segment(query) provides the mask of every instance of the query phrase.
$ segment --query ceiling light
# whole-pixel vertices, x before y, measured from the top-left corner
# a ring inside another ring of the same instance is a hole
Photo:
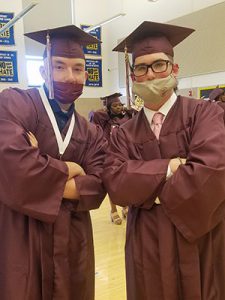
[[[106,24],[117,19],[118,18],[122,16],[125,16],[125,13],[120,13],[110,18],[103,21],[102,22],[92,26],[84,29],[84,31],[88,33],[93,30],[96,29],[96,28]]]
[[[1,28],[0,29],[0,34],[4,33],[3,32],[11,27],[21,18],[30,10],[39,3],[36,2],[33,2],[30,4],[25,8],[17,15],[7,23]]]

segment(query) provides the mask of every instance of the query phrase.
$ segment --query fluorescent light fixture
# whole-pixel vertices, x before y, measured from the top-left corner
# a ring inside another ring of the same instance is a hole
[[[27,60],[40,60],[38,61],[43,60],[43,57],[41,56],[37,56],[27,55],[25,56]]]
[[[18,14],[12,19],[7,23],[0,29],[0,34],[4,33],[3,32],[11,27],[21,18],[30,10],[39,3],[37,2],[33,2],[30,4],[25,8]]]
[[[83,30],[88,33],[93,30],[112,21],[113,21],[122,16],[123,16],[127,15],[124,13],[120,13],[110,18],[103,21],[102,22],[92,26],[85,29]]]
[[[74,6],[75,6],[74,1],[76,0],[71,0],[71,18],[72,24],[75,24],[75,16],[74,9],[75,11]]]

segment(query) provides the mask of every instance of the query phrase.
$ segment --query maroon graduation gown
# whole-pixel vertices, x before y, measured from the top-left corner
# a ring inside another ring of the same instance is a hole
[[[110,139],[110,134],[113,128],[121,125],[127,121],[132,118],[133,114],[137,113],[136,112],[134,109],[132,114],[132,111],[126,112],[125,113],[123,117],[124,118],[115,117],[111,117],[109,113],[105,111],[100,110],[95,112],[94,113],[94,114],[91,121],[92,122],[96,124],[101,126],[103,130],[105,138],[108,140]]]
[[[36,89],[25,91],[18,89],[7,89],[0,94],[0,219],[0,300],[7,300],[94,300],[94,257],[92,231],[89,209],[98,208],[104,198],[105,194],[100,177],[104,155],[105,142],[101,128],[92,125],[76,113],[75,118],[75,127],[73,131],[71,140],[62,158],[65,161],[74,161],[83,167],[87,175],[75,177],[75,181],[81,197],[80,201],[70,201],[62,199],[64,188],[68,175],[68,171],[64,162],[59,160],[58,148],[52,126]],[[31,147],[25,132],[29,130],[34,134],[38,141],[38,149]],[[68,123],[62,133],[64,137],[69,125]]]
[[[224,111],[224,123],[225,121],[225,102],[220,101],[216,101],[216,104],[220,106]]]
[[[138,115],[113,132],[109,152],[106,159],[103,175],[103,180],[112,201],[116,204],[129,207],[125,253],[126,259],[127,300],[225,300],[225,130],[223,122],[223,111],[217,105],[204,101],[179,97],[165,118],[158,143],[142,110]],[[166,180],[167,167],[170,159],[176,157],[187,158],[187,163],[179,167],[173,176]],[[154,203],[157,195],[161,202],[160,206]]]

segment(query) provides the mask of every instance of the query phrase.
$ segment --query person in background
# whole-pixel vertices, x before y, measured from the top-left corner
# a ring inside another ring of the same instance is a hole
[[[218,87],[216,88],[210,92],[209,96],[209,100],[214,101],[220,101],[225,102],[225,93],[224,89]]]
[[[110,143],[110,138],[113,128],[120,126],[132,118],[137,112],[133,109],[126,109],[119,98],[123,95],[120,93],[113,93],[113,94],[100,98],[103,102],[104,109],[99,110],[95,112],[94,111],[90,120],[91,122],[101,126],[102,130],[103,128],[104,135]],[[118,225],[122,224],[122,220],[118,213],[116,205],[109,199],[111,208],[110,214],[111,220],[114,224]],[[122,208],[122,215],[124,219],[127,217],[128,210],[127,206]]]
[[[45,82],[43,88],[23,90],[18,88],[10,88],[0,92],[0,134],[1,138],[0,149],[0,233],[1,237],[0,256],[0,282],[1,300],[42,300],[62,299],[67,300],[94,300],[94,253],[91,221],[89,210],[98,208],[106,194],[102,184],[101,176],[106,144],[101,128],[88,122],[75,111],[75,101],[82,93],[87,74],[85,70],[85,59],[82,46],[100,42],[74,25],[25,34],[30,38],[46,45],[44,56],[44,65],[40,70]]]
[[[225,93],[224,89],[218,87],[212,91],[211,92],[209,95],[209,100],[215,102],[224,110],[224,123],[225,121]]]
[[[104,166],[103,181],[113,203],[123,206],[129,206],[125,252],[126,262],[127,300],[175,300],[188,299],[203,300],[225,300],[225,142],[225,134],[222,109],[213,102],[178,96],[173,92],[177,85],[178,66],[175,62],[173,48],[195,30],[172,25],[145,21],[113,50],[123,52],[126,48],[132,55],[132,63],[133,93],[138,95],[144,102],[144,108],[131,120],[113,131]]]

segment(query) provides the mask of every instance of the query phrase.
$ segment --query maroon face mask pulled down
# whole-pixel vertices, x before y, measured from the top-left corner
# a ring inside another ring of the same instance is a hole
[[[75,100],[79,98],[83,91],[83,84],[80,84],[66,83],[54,81],[53,83],[54,93],[54,98],[63,104],[70,104],[74,102]]]

